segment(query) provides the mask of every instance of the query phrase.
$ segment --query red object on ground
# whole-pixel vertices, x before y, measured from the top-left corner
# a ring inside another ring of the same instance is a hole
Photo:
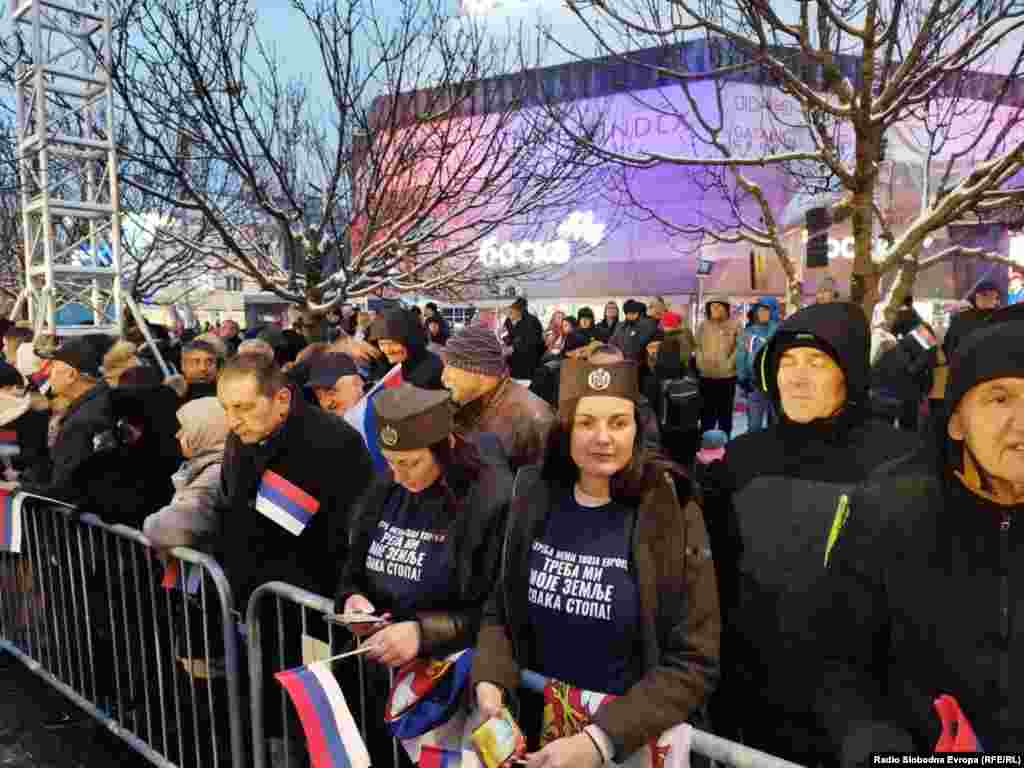
[[[954,697],[947,694],[943,694],[934,701],[934,707],[941,721],[941,734],[934,749],[935,753],[949,753],[980,752],[982,749],[970,723]]]

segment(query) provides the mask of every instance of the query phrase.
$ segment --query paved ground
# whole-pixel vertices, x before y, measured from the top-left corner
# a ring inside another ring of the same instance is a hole
[[[142,768],[150,764],[29,670],[19,661],[8,654],[0,652],[0,768]],[[56,728],[51,723],[65,713],[73,715],[75,719],[71,724]]]

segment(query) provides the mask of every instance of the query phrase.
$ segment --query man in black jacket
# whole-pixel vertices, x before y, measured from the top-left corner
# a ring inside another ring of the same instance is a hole
[[[350,507],[371,482],[373,471],[361,436],[343,421],[307,404],[288,386],[286,376],[261,356],[241,354],[227,363],[218,378],[218,397],[225,409],[231,431],[226,443],[221,486],[222,503],[221,532],[222,563],[239,605],[243,607],[254,589],[269,580],[284,581],[320,594],[331,594],[346,556]]]
[[[652,339],[658,328],[658,320],[646,317],[646,305],[641,302],[631,299],[625,302],[623,308],[625,320],[619,324],[611,338],[610,343],[622,350],[627,360],[637,362],[642,368],[645,364],[647,355],[646,350],[647,345]]]
[[[1018,653],[1024,646],[1024,627],[1018,619],[1024,610],[1024,578],[1020,554],[1024,547],[1017,515],[1024,507],[1024,323],[1017,321],[993,326],[966,338],[952,361],[939,450],[928,451],[923,462],[915,457],[874,477],[851,497],[848,517],[830,553],[818,603],[818,634],[825,659],[818,698],[819,708],[844,765],[869,765],[870,751],[933,751],[940,734],[940,718],[933,702],[944,694],[954,697],[987,752],[1019,751],[1024,741],[1024,712],[1017,697],[1022,685]]]
[[[544,353],[544,336],[542,327],[537,317],[529,313],[526,299],[520,296],[508,309],[509,317],[506,323],[506,333],[505,344],[509,348],[507,352],[511,378],[519,380],[530,380],[540,363]]]
[[[52,474],[49,484],[24,484],[23,490],[75,503],[83,498],[85,490],[80,484],[79,470],[96,452],[115,442],[114,430],[115,422],[110,389],[100,377],[101,358],[96,346],[85,338],[67,340],[53,353],[49,377],[49,384],[54,395],[68,399],[70,403],[61,421],[59,430],[51,450]]]
[[[869,328],[860,306],[844,302],[811,305],[786,319],[764,348],[757,386],[767,393],[780,420],[764,430],[739,436],[728,445],[724,463],[712,464],[705,507],[722,597],[722,686],[713,703],[716,731],[726,736],[742,735],[746,744],[806,765],[815,765],[828,750],[828,741],[815,720],[813,704],[817,679],[805,661],[821,653],[807,628],[812,613],[807,592],[823,574],[824,546],[840,501],[878,465],[913,451],[919,441],[880,422],[871,421],[868,414]]]
[[[998,309],[1001,298],[1001,290],[995,283],[986,280],[977,285],[970,298],[971,307],[960,312],[953,317],[944,337],[943,346],[947,359],[950,359],[961,342],[973,332],[987,325],[992,314]]]

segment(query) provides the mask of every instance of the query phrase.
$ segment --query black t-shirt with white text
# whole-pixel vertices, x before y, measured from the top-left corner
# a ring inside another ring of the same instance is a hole
[[[365,563],[369,592],[377,611],[403,612],[432,607],[447,600],[451,591],[451,574],[447,544],[448,532],[435,519],[435,511],[439,506],[437,499],[429,499],[439,490],[432,488],[415,495],[401,487],[396,487],[389,495],[377,526],[372,535]]]
[[[633,682],[629,678],[639,621],[639,595],[635,577],[630,571],[629,523],[635,513],[614,501],[599,507],[582,507],[570,492],[550,514],[542,537],[532,543],[530,558],[530,582],[528,588],[528,616],[532,631],[537,672],[584,689],[622,695]]]

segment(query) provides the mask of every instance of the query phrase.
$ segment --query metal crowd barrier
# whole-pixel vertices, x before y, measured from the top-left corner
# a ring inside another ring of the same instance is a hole
[[[113,525],[42,498],[21,493],[22,553],[0,552],[0,648],[12,654],[155,765],[174,768],[245,765],[237,627],[230,588],[218,563],[209,556],[183,547],[172,551],[174,557],[199,569],[194,593],[161,587],[164,569],[141,531]]]
[[[304,638],[314,637],[325,645],[321,647],[332,656],[355,646],[356,640],[348,631],[324,620],[324,616],[333,614],[333,600],[283,582],[269,582],[255,590],[249,600],[246,615],[246,630],[249,676],[249,701],[251,717],[254,768],[266,768],[268,747],[267,718],[280,716],[273,722],[276,739],[280,740],[286,768],[299,765],[307,750],[301,728],[283,687],[269,678],[270,674],[304,664],[301,646]],[[352,684],[341,683],[354,717],[365,740],[367,717],[375,714],[367,712],[366,679],[363,657],[341,661],[355,671],[351,678],[358,691],[352,691]],[[274,611],[271,617],[262,611],[271,598]],[[264,631],[269,631],[271,635],[265,649]]]
[[[323,616],[334,612],[332,600],[282,582],[270,582],[257,589],[250,599],[247,612],[247,639],[250,682],[250,698],[253,745],[264,744],[265,688],[267,684],[262,636],[261,605],[266,599],[273,598],[276,609],[276,622],[273,628],[277,636],[276,659],[271,660],[274,672],[295,666],[296,659],[285,661],[285,614],[289,608],[300,617],[303,635],[315,625],[309,621],[311,615],[326,628],[331,655],[342,652],[344,644],[338,641],[352,642],[348,632],[322,620]],[[740,768],[804,768],[800,765],[695,728],[692,732],[691,751],[718,764]],[[381,712],[367,712],[366,675],[363,656],[341,662],[357,664],[359,690],[355,706],[349,690],[344,691],[352,709],[352,713],[365,737],[367,716],[382,716]],[[279,690],[287,766],[291,766],[289,746],[297,738],[302,740],[301,731],[295,729],[295,719],[283,689],[275,684]],[[524,688],[543,691],[543,679],[534,673],[524,672],[521,683]],[[254,768],[266,768],[266,751],[254,746]],[[394,765],[398,765],[397,750],[401,748],[395,740],[392,744]],[[300,740],[296,751],[305,754],[305,742]]]

